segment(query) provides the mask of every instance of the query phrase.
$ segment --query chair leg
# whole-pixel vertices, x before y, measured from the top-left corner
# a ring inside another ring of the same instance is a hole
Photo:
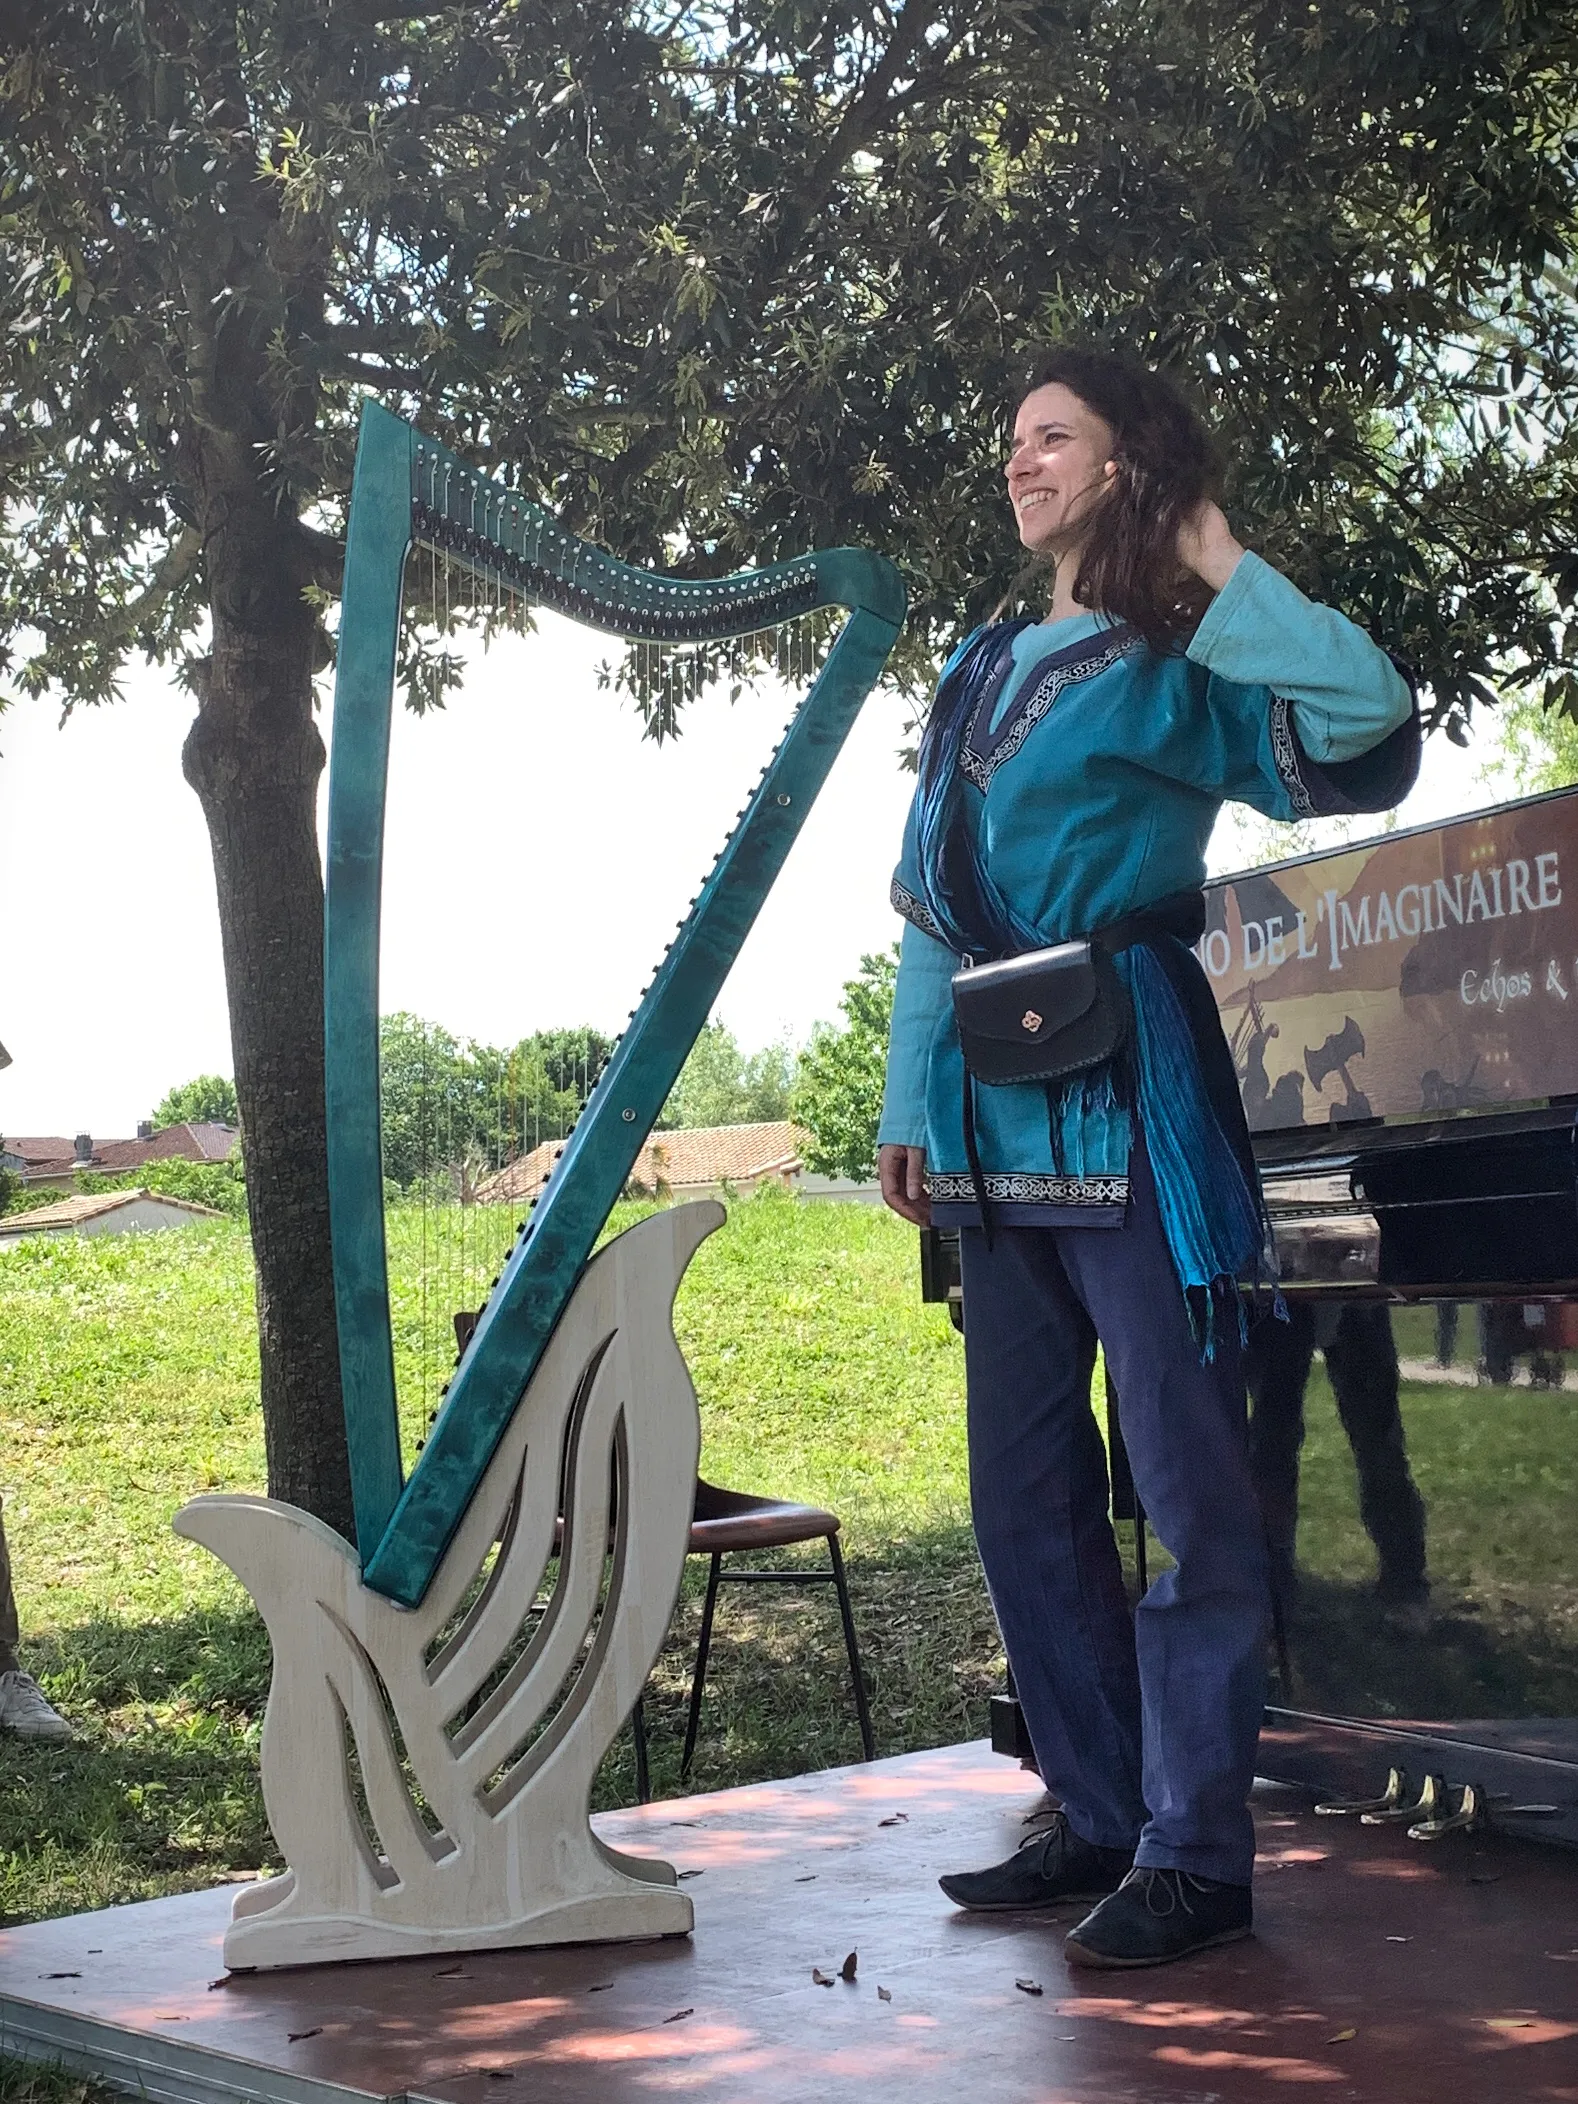
[[[711,1557],[695,1670],[691,1691],[687,1724],[680,1767],[680,1780],[688,1778],[699,1728],[700,1711],[714,1619],[722,1560],[721,1551]]]
[[[644,1714],[644,1697],[638,1696],[630,1717],[633,1742],[638,1801],[643,1805],[651,1802],[651,1794],[648,1745]]]
[[[850,1668],[853,1691],[865,1761],[875,1759],[874,1739],[842,1553],[837,1536],[830,1534],[827,1538],[834,1580],[838,1598]]]

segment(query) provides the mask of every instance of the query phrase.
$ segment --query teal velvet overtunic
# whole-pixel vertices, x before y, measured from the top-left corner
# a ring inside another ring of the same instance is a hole
[[[979,861],[1020,922],[1045,944],[1081,937],[1204,881],[1206,848],[1223,801],[1238,800],[1277,820],[1387,807],[1410,787],[1418,762],[1419,730],[1410,687],[1384,652],[1339,612],[1314,604],[1260,558],[1246,553],[1208,609],[1184,655],[1157,656],[1131,631],[1092,614],[1019,628],[996,654],[975,652],[985,668],[958,751],[960,821],[974,828]],[[964,1071],[948,988],[961,961],[939,937],[918,855],[916,811],[912,808],[891,896],[905,921],[878,1142],[925,1147],[933,1217],[940,1225],[980,1224],[963,1138]],[[976,1120],[981,1167],[995,1217],[1007,1225],[1120,1225],[1126,1201],[1131,1112],[1109,1092],[1023,1085],[976,1088]]]

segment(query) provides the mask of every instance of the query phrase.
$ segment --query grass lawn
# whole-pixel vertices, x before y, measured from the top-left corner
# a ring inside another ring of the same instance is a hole
[[[256,1784],[256,1743],[268,1678],[268,1646],[240,1588],[218,1561],[170,1532],[170,1515],[195,1491],[263,1487],[250,1253],[243,1227],[226,1222],[150,1236],[23,1244],[0,1258],[0,1480],[30,1665],[81,1729],[76,1743],[50,1750],[0,1738],[0,1913],[13,1920],[155,1895],[275,1860]],[[777,1196],[737,1207],[728,1227],[704,1244],[682,1289],[676,1322],[702,1402],[705,1468],[716,1481],[831,1506],[843,1519],[879,1745],[885,1753],[979,1734],[1001,1655],[967,1531],[961,1350],[942,1310],[919,1305],[914,1235],[876,1208],[798,1203]],[[832,1591],[725,1590],[693,1780],[699,1788],[797,1771],[859,1756]],[[699,1609],[697,1566],[648,1701],[655,1787],[673,1792]],[[597,1800],[630,1801],[634,1770],[626,1741],[610,1754]],[[416,1244],[396,1225],[396,1308],[412,1290],[398,1270]]]
[[[29,1664],[80,1729],[75,1743],[54,1749],[0,1737],[0,1916],[13,1921],[183,1890],[277,1861],[256,1787],[257,1740],[268,1677],[268,1646],[243,1594],[223,1566],[170,1532],[171,1513],[195,1491],[263,1487],[250,1252],[242,1225],[222,1222],[149,1236],[25,1244],[0,1255],[0,1474]],[[920,1305],[914,1233],[875,1207],[798,1202],[775,1193],[733,1208],[729,1225],[702,1246],[680,1295],[676,1326],[701,1398],[705,1473],[729,1485],[828,1505],[841,1514],[881,1753],[976,1737],[1002,1666],[998,1641],[968,1533],[962,1352],[942,1310]],[[1397,1635],[1363,1602],[1374,1559],[1356,1516],[1352,1464],[1321,1373],[1308,1395],[1301,1557],[1310,1579],[1296,1650],[1302,1700],[1407,1715],[1578,1714],[1578,1580],[1571,1548],[1575,1396],[1409,1385],[1404,1407],[1414,1468],[1431,1509],[1431,1563],[1443,1617],[1427,1641]],[[814,1768],[859,1755],[831,1591],[726,1590],[693,1781],[700,1789]],[[648,1698],[656,1789],[673,1793],[702,1574],[695,1568]],[[403,1377],[432,1353],[451,1304],[439,1293],[424,1310],[414,1282],[416,1227],[397,1220],[391,1243]],[[598,1803],[630,1801],[634,1771],[623,1739],[599,1778]],[[0,2064],[0,2104],[73,2096]],[[420,1437],[421,1406],[410,1397],[406,1441]]]

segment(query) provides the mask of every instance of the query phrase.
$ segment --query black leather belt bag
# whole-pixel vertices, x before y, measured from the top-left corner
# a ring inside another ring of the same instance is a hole
[[[971,1076],[986,1084],[1050,1083],[1097,1065],[1122,1050],[1132,1026],[1132,1003],[1112,961],[1114,952],[1144,938],[1173,933],[1185,940],[1197,939],[1204,921],[1199,892],[1178,895],[1130,915],[1085,939],[1065,942],[959,971],[951,978],[952,998],[965,1064]]]
[[[952,979],[952,997],[964,1059],[969,1072],[984,1084],[1053,1082],[1109,1059],[1125,1044],[1131,1024],[1131,1002],[1107,951],[1092,940],[1065,942],[1004,960],[961,970]]]

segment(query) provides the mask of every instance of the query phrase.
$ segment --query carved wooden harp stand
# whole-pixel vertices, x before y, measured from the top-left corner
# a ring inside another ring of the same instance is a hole
[[[275,1662],[261,1749],[265,1805],[288,1870],[239,1896],[224,1947],[228,1966],[257,1967],[688,1931],[693,1910],[668,1865],[615,1854],[592,1834],[587,1809],[596,1768],[637,1698],[672,1616],[684,1562],[700,1442],[695,1395],[672,1331],[672,1298],[695,1247],[725,1216],[710,1202],[658,1214],[591,1253],[721,985],[900,629],[905,595],[893,565],[861,550],[838,550],[715,581],[688,581],[636,570],[564,532],[551,517],[372,402],[364,406],[350,510],[333,726],[325,928],[327,1100],[334,1271],[358,1548],[299,1510],[259,1497],[199,1496],[175,1520],[236,1570],[266,1620]],[[385,1243],[379,1097],[378,953],[385,786],[407,554],[418,546],[459,571],[469,590],[545,606],[654,652],[758,638],[846,610],[840,631],[571,1133],[551,1181],[502,1268],[408,1479],[401,1464]],[[537,1590],[557,1558],[545,1605]]]

